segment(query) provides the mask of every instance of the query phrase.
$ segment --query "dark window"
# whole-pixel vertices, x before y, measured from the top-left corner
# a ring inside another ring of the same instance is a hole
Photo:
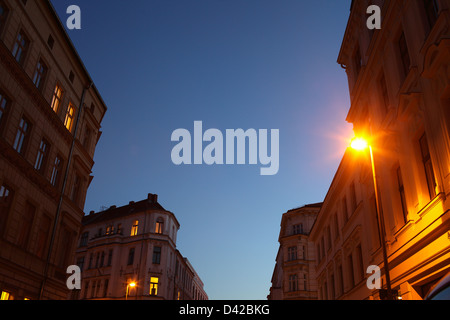
[[[52,48],[53,50],[54,43],[55,41],[53,37],[51,36],[53,35],[49,35],[47,43],[51,50]]]
[[[4,5],[4,1],[0,1],[0,33],[1,33],[6,23],[6,19],[8,15],[9,11],[5,4]]]
[[[361,70],[362,64],[361,54],[360,51],[359,44],[357,44],[356,47],[356,49],[353,57],[354,61],[355,74],[355,78],[357,79]]]
[[[386,114],[389,107],[390,102],[389,97],[385,76],[383,72],[379,80],[379,84],[380,92],[382,99],[382,104],[384,113],[383,116]]]
[[[354,276],[353,259],[352,254],[350,254],[347,259],[348,267],[348,273],[350,285],[352,288],[355,284]]]
[[[26,147],[31,129],[31,126],[28,120],[24,117],[20,120],[20,121],[13,147],[17,152],[23,155],[25,153]]]
[[[48,216],[44,215],[41,219],[38,232],[36,246],[36,255],[41,258],[43,258],[46,250],[49,233],[51,225],[51,220]]]
[[[9,101],[4,94],[0,91],[0,131],[3,126],[7,115],[9,105]]]
[[[127,264],[129,265],[133,265],[134,261],[134,258],[135,248],[131,248],[129,251],[128,260]]]
[[[350,199],[351,211],[349,212],[353,213],[356,209],[357,205],[356,192],[355,188],[355,184],[353,181],[350,186]]]
[[[20,226],[17,243],[19,247],[26,248],[30,235],[34,218],[36,210],[35,206],[28,202],[26,202],[25,209],[23,213]]]
[[[60,156],[56,156],[53,164],[51,177],[50,179],[50,183],[54,186],[56,187],[59,181],[60,174],[62,169],[62,161]]]
[[[23,64],[24,59],[29,46],[29,41],[28,39],[23,32],[22,30],[18,35],[12,51],[12,53],[14,57],[18,63]]]
[[[405,192],[404,187],[401,170],[399,166],[396,171],[398,188],[399,193],[400,197],[401,204],[403,217],[404,222],[406,223],[407,219],[407,214],[408,214],[407,210]]]
[[[293,233],[294,235],[299,234],[303,234],[303,226],[300,222],[300,224],[293,225]]]
[[[83,247],[87,246],[89,234],[89,232],[84,232],[81,236],[80,242],[79,246],[82,247]]]
[[[408,75],[410,66],[410,57],[409,55],[407,43],[404,32],[403,31],[399,39],[398,44],[401,61],[403,74],[405,78]]]
[[[429,146],[427,140],[426,134],[424,134],[420,139],[420,146],[421,150],[422,160],[424,167],[427,183],[430,199],[435,197],[436,195],[436,186],[437,186],[434,174],[434,171],[429,150]]]
[[[153,264],[160,264],[161,254],[161,247],[154,247],[153,254]]]
[[[423,3],[424,3],[425,11],[430,28],[431,29],[434,25],[437,20],[438,17],[439,7],[437,0],[424,0]]]
[[[38,89],[41,90],[42,90],[45,79],[47,72],[48,69],[45,63],[41,60],[40,59],[36,67],[35,73],[33,78],[33,82]]]
[[[0,188],[0,236],[4,233],[6,226],[7,219],[10,211],[14,194],[13,190],[8,186],[3,184]]]
[[[49,152],[50,147],[48,142],[44,139],[42,139],[39,148],[35,163],[35,169],[41,172],[44,172]]]

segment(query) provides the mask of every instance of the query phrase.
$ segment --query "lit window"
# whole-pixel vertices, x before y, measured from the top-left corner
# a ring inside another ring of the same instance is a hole
[[[131,236],[136,236],[138,231],[138,225],[139,221],[137,220],[135,220],[132,226],[131,231]]]
[[[158,290],[159,278],[157,277],[151,277],[150,282],[150,295],[156,295],[158,294]],[[178,296],[178,301],[179,299],[179,294]]]
[[[28,38],[26,37],[22,31],[21,31],[18,36],[14,45],[12,53],[17,62],[21,64],[23,63],[26,52],[28,48],[29,42]]]
[[[157,222],[156,223],[155,233],[160,234],[164,233],[163,232],[163,226],[164,222],[162,218],[158,218]]]
[[[61,103],[63,92],[62,88],[58,85],[56,85],[53,95],[51,106],[51,107],[56,114],[59,110],[60,105]]]
[[[0,300],[12,300],[12,297],[10,293],[5,291],[2,291],[1,294]]]
[[[29,131],[30,131],[30,124],[26,118],[22,118],[20,121],[18,131],[17,129],[16,137],[14,142],[13,147],[17,152],[22,154],[24,153],[27,140]]]
[[[33,82],[37,88],[41,90],[44,82],[47,71],[47,67],[43,61],[41,60],[40,59],[37,65],[33,79]]]
[[[68,129],[71,133],[74,120],[75,109],[73,105],[70,103],[68,107],[65,119],[64,126],[66,127],[67,131]]]

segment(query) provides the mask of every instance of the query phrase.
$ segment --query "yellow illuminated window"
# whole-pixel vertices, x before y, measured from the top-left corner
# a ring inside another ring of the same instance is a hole
[[[59,110],[59,107],[61,103],[63,92],[62,88],[58,85],[56,85],[53,96],[51,107],[56,114]]]
[[[157,295],[159,279],[158,277],[151,277],[150,284],[150,295]]]
[[[5,291],[2,291],[1,294],[0,300],[10,300],[10,293]]]
[[[70,103],[68,107],[65,119],[64,126],[68,129],[66,130],[72,131],[72,126],[73,126],[75,110],[74,106]]]
[[[131,236],[136,236],[138,231],[138,223],[139,223],[137,219],[135,222],[134,220],[134,222],[131,229]]]
[[[164,221],[162,219],[158,219],[156,223],[155,233],[160,234],[164,233],[163,232],[163,227]]]

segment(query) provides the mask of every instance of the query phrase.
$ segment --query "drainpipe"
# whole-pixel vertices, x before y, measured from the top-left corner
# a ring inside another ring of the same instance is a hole
[[[54,223],[53,227],[46,261],[44,271],[43,279],[41,284],[39,296],[38,300],[42,300],[45,286],[48,278],[48,272],[50,261],[55,239],[58,226],[60,218],[63,199],[65,192],[70,168],[72,160],[76,137],[83,107],[86,92],[92,87],[93,83],[91,82],[88,87],[83,88],[79,109],[72,139],[72,141],[69,153],[67,165],[65,171],[62,188],[60,195],[55,217]]]

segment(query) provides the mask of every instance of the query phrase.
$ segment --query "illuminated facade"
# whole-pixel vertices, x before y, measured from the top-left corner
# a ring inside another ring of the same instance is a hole
[[[384,217],[387,258],[392,288],[398,291],[398,296],[403,299],[423,299],[432,285],[450,271],[450,203],[448,199],[450,192],[450,27],[450,1],[446,0],[398,1],[354,1],[338,60],[347,73],[351,100],[347,121],[353,124],[355,135],[366,137],[373,149],[381,210],[378,213]],[[386,289],[386,280],[379,229],[384,232],[378,223],[371,163],[368,151],[355,151],[348,148],[334,178],[311,234],[311,238],[315,243],[319,258],[316,265],[319,299],[380,299],[380,290],[366,288],[367,266],[377,264],[382,270],[382,286]],[[382,7],[382,29],[371,31],[366,26],[366,9],[370,3]]]
[[[314,271],[315,251],[313,244],[309,239],[309,233],[314,223],[322,203],[317,204],[311,204],[298,208],[290,210],[282,215],[281,225],[279,239],[280,244],[276,259],[276,263],[271,281],[272,283],[268,297],[269,300],[310,300],[317,299],[317,288]]]
[[[203,283],[190,263],[176,248],[177,233],[180,227],[179,223],[174,214],[164,209],[157,201],[157,195],[149,194],[147,199],[120,207],[113,206],[104,211],[96,213],[92,212],[83,218],[83,227],[81,231],[75,261],[82,271],[82,284],[81,291],[74,290],[70,299],[97,300],[121,300],[125,299],[134,300],[207,300],[208,298],[203,288]]]
[[[50,2],[45,0],[26,1],[22,0],[0,0],[0,290],[2,299],[66,299],[68,294],[66,269],[72,262],[76,241],[80,227],[87,189],[92,179],[93,157],[100,134],[101,122],[107,109]]]

